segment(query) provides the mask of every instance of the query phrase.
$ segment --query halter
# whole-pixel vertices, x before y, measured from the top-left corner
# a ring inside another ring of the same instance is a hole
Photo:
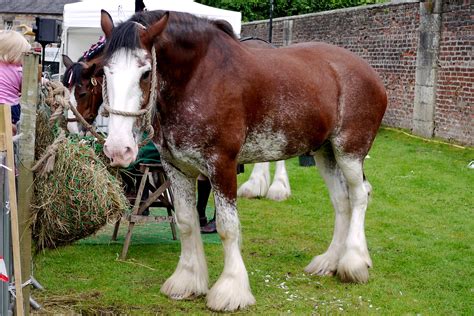
[[[132,117],[136,117],[138,118],[143,117],[143,120],[141,120],[141,125],[139,125],[139,129],[144,132],[147,132],[147,137],[138,144],[139,148],[145,145],[152,139],[154,135],[154,130],[152,124],[152,113],[153,107],[156,103],[157,97],[156,86],[157,88],[156,56],[156,52],[153,46],[152,49],[152,74],[151,89],[148,104],[143,108],[139,110],[134,112],[122,111],[113,109],[109,106],[109,102],[107,92],[107,86],[106,77],[104,73],[102,87],[103,105],[104,109],[102,113],[104,116],[108,116],[110,114]]]
[[[94,95],[96,95],[97,94],[95,88],[98,85],[102,86],[102,85],[93,75],[90,79],[90,84],[92,85],[92,89],[89,91]],[[69,123],[76,122],[81,122],[80,118],[79,120],[76,114],[74,115],[77,117],[73,118],[68,118],[65,120]],[[70,85],[71,81],[71,78],[70,78],[68,82]],[[71,73],[71,77],[72,77],[72,71]]]

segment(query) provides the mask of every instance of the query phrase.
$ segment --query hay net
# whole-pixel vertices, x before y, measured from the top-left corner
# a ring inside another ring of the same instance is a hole
[[[114,222],[120,218],[123,213],[130,209],[129,203],[125,196],[118,169],[108,169],[108,165],[102,153],[102,146],[99,140],[93,137],[80,137],[76,135],[68,135],[65,129],[65,122],[64,115],[57,115],[54,121],[50,123],[51,113],[58,113],[57,104],[63,102],[67,96],[64,90],[56,87],[48,91],[54,93],[54,97],[48,94],[38,109],[35,157],[38,162],[35,166],[34,195],[31,220],[34,240],[37,250],[65,245],[94,234],[108,222]],[[63,107],[64,112],[68,107]]]

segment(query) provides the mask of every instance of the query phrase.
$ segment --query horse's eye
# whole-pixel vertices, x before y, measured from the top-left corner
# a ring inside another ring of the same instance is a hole
[[[87,93],[88,92],[82,92],[80,93],[79,94],[79,98],[83,98],[86,97]]]
[[[148,80],[150,76],[151,71],[149,70],[147,71],[146,72],[142,74],[141,80]]]

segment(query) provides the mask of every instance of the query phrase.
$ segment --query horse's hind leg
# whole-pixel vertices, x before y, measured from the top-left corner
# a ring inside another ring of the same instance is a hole
[[[341,170],[337,164],[330,144],[327,144],[317,152],[314,156],[317,167],[328,188],[330,196],[335,212],[335,224],[332,242],[325,253],[318,256],[314,257],[310,264],[305,268],[305,272],[312,274],[323,275],[335,275],[337,267],[345,246],[350,219],[350,209],[349,196],[346,182]]]
[[[346,180],[348,189],[351,211],[350,223],[344,251],[339,261],[337,271],[338,275],[342,281],[362,283],[367,283],[369,276],[368,269],[372,264],[369,254],[366,241],[364,224],[365,220],[365,213],[367,208],[370,185],[364,180],[363,167],[363,157],[354,156],[340,152],[336,152],[336,160]]]
[[[277,201],[283,201],[289,198],[291,194],[291,190],[284,160],[276,161],[276,166],[274,178],[266,196],[269,199]]]
[[[264,162],[262,163],[256,163],[248,180],[244,183],[241,186],[238,190],[237,195],[240,197],[250,198],[261,197],[265,196],[267,194],[270,184],[270,179],[269,162]]]
[[[180,233],[181,247],[181,253],[179,261],[175,271],[172,276],[168,278],[161,288],[161,292],[174,299],[186,299],[201,295],[206,294],[208,290],[208,273],[200,231],[196,208],[195,195],[195,179],[187,177],[172,166],[163,161],[163,165],[171,182],[174,199],[174,204],[176,212],[176,221]]]

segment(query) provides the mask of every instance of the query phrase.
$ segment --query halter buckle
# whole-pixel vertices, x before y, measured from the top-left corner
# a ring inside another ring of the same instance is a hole
[[[96,79],[94,78],[96,77],[91,77],[90,81],[93,87],[94,85],[94,87],[97,86],[98,83]]]

